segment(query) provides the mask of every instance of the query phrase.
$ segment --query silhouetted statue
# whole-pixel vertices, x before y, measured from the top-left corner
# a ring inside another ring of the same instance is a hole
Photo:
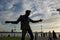
[[[42,19],[38,20],[39,21],[35,21],[31,20],[28,16],[30,15],[31,10],[26,10],[26,14],[25,15],[21,15],[17,20],[18,21],[7,21],[4,23],[9,23],[16,24],[20,22],[21,22],[21,26],[22,34],[22,39],[20,40],[25,40],[25,36],[27,32],[30,34],[30,40],[33,40],[34,36],[33,38],[33,34],[29,24],[29,22],[35,23],[38,22],[42,22]]]
[[[54,31],[53,29],[53,40],[57,40],[57,36],[55,32]]]

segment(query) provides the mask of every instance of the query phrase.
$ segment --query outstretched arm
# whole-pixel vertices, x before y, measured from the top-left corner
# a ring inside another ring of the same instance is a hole
[[[32,20],[32,19],[28,19],[33,23],[42,22],[42,19],[35,21]]]
[[[17,21],[5,21],[5,23],[8,23],[17,24]]]
[[[20,17],[15,21],[5,21],[5,23],[10,23],[15,24],[19,23],[20,20],[21,22],[21,17]]]

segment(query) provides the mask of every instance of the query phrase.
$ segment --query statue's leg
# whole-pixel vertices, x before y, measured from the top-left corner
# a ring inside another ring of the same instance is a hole
[[[31,29],[28,29],[28,33],[30,34],[30,40],[33,40],[34,37]]]
[[[25,40],[25,36],[27,31],[26,30],[22,30],[22,36],[21,40]]]

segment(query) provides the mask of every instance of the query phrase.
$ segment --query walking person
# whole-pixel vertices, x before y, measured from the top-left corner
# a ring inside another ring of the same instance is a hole
[[[38,36],[38,34],[39,33],[35,32],[35,40],[37,40]]]
[[[16,24],[20,22],[21,22],[21,24],[22,36],[21,40],[25,40],[25,36],[27,32],[30,34],[30,40],[33,40],[34,37],[32,31],[30,27],[29,22],[35,23],[38,22],[42,22],[42,19],[41,19],[37,21],[33,21],[33,20],[29,18],[29,16],[31,12],[31,10],[26,10],[25,14],[26,13],[25,15],[21,15],[16,21],[7,21],[4,23],[9,23]]]
[[[52,34],[50,30],[49,33],[48,40],[52,40]]]
[[[57,37],[55,31],[54,33],[54,29],[52,35],[53,33],[53,40],[57,40]]]

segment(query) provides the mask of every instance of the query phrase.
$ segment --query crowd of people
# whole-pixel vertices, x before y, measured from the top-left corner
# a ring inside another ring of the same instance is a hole
[[[52,34],[50,30],[49,32],[49,36],[48,40],[56,40],[57,38],[57,36],[54,30],[53,30]]]

